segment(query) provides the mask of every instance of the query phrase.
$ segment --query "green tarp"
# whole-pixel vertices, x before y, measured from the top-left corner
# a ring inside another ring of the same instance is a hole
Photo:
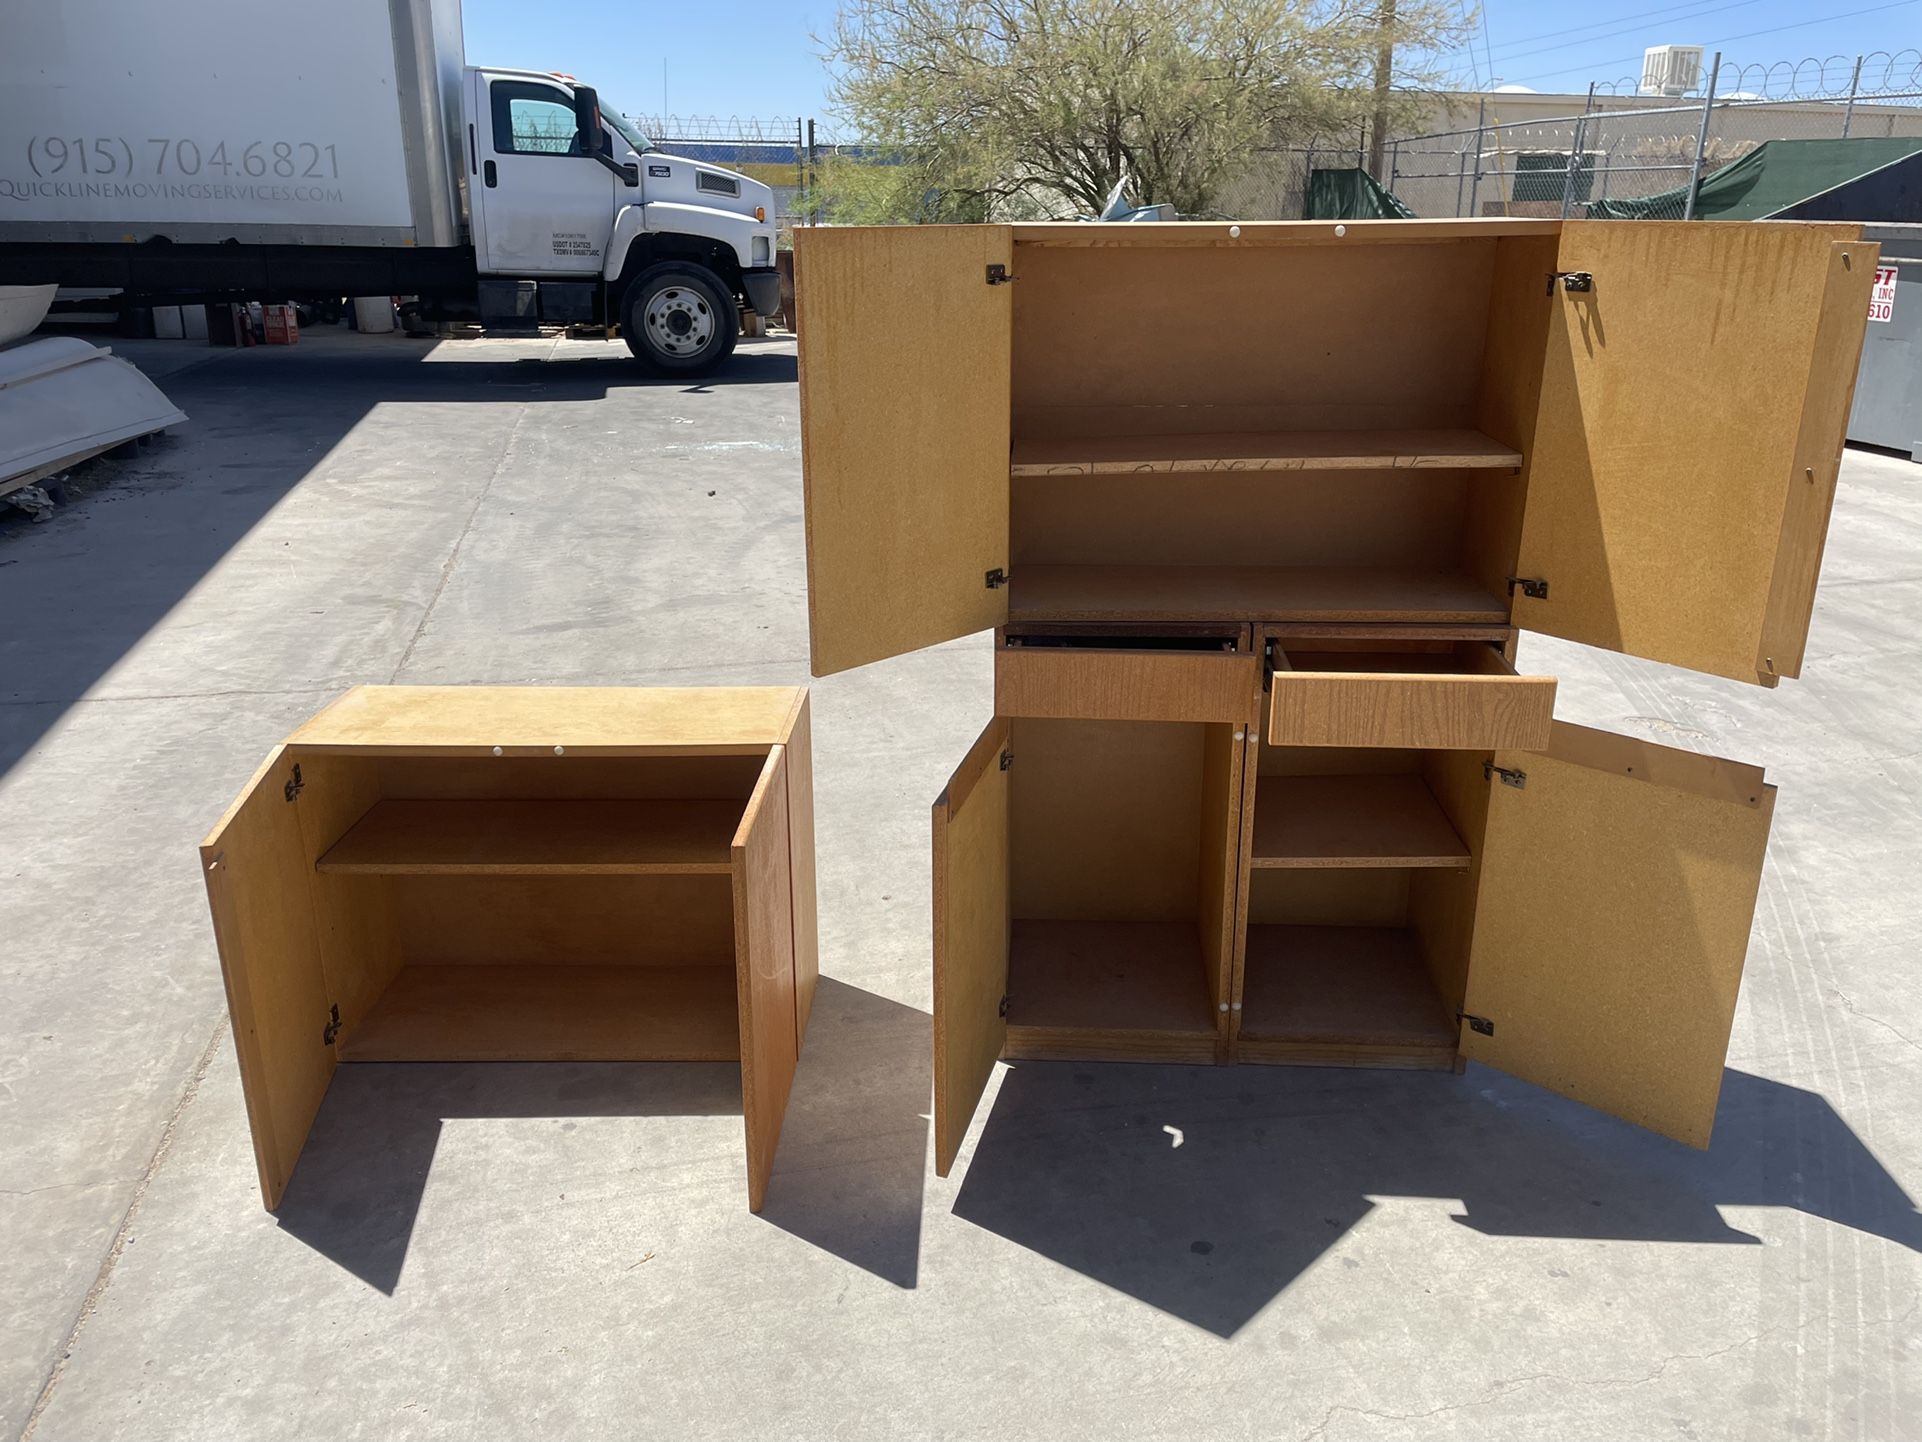
[[[1391,193],[1383,188],[1364,170],[1358,168],[1311,169],[1305,219],[1414,219],[1414,213]]]
[[[1749,220],[1766,218],[1822,193],[1922,151],[1922,137],[1770,141],[1702,179],[1694,213],[1696,219]],[[1586,208],[1590,219],[1681,219],[1686,207],[1687,186],[1640,198],[1600,200]]]
[[[1515,154],[1512,199],[1517,202],[1561,202],[1567,189],[1573,202],[1589,200],[1593,189],[1594,161],[1592,154],[1579,157],[1570,175],[1570,155],[1566,152],[1526,151]]]

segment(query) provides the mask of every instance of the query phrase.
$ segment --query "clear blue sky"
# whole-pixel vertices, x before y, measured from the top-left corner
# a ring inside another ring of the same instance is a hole
[[[660,0],[577,0],[531,5],[525,0],[463,0],[469,62],[561,71],[581,76],[627,113],[827,118],[822,66],[812,36],[831,28],[836,0],[732,0],[728,3],[664,3]],[[1700,44],[1725,51],[1730,62],[1759,63],[1922,46],[1922,0],[1668,0],[1593,0],[1586,6],[1526,0],[1491,0],[1483,7],[1487,37],[1453,60],[1465,85],[1494,78],[1546,91],[1584,92],[1590,79],[1611,80],[1639,73],[1641,48],[1660,43]]]

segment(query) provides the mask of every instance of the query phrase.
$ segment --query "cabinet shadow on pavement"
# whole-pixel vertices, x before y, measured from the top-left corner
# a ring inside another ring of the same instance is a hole
[[[1230,1068],[1023,1062],[1010,1067],[974,1151],[954,1208],[956,1216],[1225,1339],[1232,1337],[1367,1216],[1381,1196],[1460,1200],[1456,1222],[1486,1236],[1757,1245],[1760,1239],[1726,1225],[1718,1206],[1790,1207],[1922,1253],[1922,1219],[1908,1196],[1822,1096],[1741,1072],[1726,1070],[1713,1146],[1702,1153],[1472,1065],[1465,1076],[1244,1066]],[[1342,1265],[1371,1265],[1364,1248]],[[1500,1265],[1498,1244],[1489,1242],[1487,1262]]]
[[[739,1067],[730,1063],[361,1063],[339,1066],[277,1214],[280,1228],[382,1293],[393,1294],[401,1276],[444,1122],[473,1119],[551,1119],[561,1125],[596,1118],[742,1115]],[[927,1014],[823,976],[818,988],[761,1219],[905,1289],[916,1285],[926,1155],[930,1044]],[[590,1179],[597,1193],[672,1183],[671,1167],[638,1154],[612,1157]],[[727,1179],[702,1205],[735,1208],[746,1216],[745,1152],[739,1127],[728,1132],[730,1151],[716,1162]],[[516,1149],[514,1174],[500,1180],[499,1193],[524,1207],[527,1177],[545,1172],[537,1142]]]

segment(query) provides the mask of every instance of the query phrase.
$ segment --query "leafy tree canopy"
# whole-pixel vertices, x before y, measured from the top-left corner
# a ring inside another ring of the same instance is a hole
[[[821,199],[837,221],[962,220],[1097,212],[1124,173],[1139,204],[1172,202],[1183,214],[1207,214],[1221,183],[1257,149],[1355,130],[1383,104],[1391,117],[1409,103],[1411,89],[1434,81],[1418,63],[1453,48],[1467,22],[1462,7],[1448,0],[845,0],[824,47],[834,103],[848,129],[890,148],[893,164],[834,161],[823,170]],[[1376,91],[1384,43],[1394,45],[1394,92]]]

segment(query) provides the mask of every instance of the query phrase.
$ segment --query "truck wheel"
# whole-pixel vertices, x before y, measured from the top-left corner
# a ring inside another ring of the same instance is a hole
[[[630,284],[623,306],[623,333],[631,351],[646,367],[660,374],[697,376],[715,369],[734,352],[738,333],[738,308],[710,273],[692,266],[669,263],[647,269]]]

